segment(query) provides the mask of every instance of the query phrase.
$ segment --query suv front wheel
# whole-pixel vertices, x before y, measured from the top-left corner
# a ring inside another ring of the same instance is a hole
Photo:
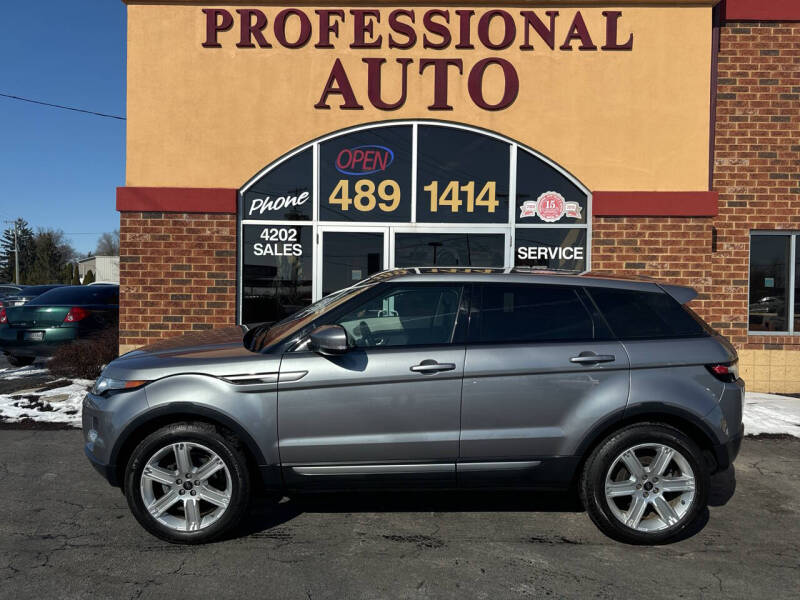
[[[697,445],[677,429],[663,424],[645,423],[630,426],[612,434],[597,447],[586,462],[581,481],[581,496],[590,518],[606,534],[621,541],[638,544],[658,544],[672,540],[693,523],[707,504],[709,484],[709,474]]]
[[[160,538],[173,543],[204,543],[219,537],[233,529],[245,514],[249,498],[249,477],[245,458],[235,441],[223,436],[214,426],[204,423],[187,423],[183,422],[163,427],[143,439],[132,453],[125,472],[125,495],[135,517],[149,532]]]

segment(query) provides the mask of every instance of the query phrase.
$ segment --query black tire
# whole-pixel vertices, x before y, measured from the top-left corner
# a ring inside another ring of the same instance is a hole
[[[697,520],[702,511],[706,509],[710,483],[710,475],[700,449],[690,438],[672,426],[656,423],[642,423],[629,426],[614,433],[600,443],[586,461],[582,474],[580,484],[581,499],[590,517],[597,527],[611,538],[628,543],[653,545],[667,543],[677,538]],[[606,477],[614,462],[623,452],[637,445],[654,443],[666,445],[682,454],[694,473],[695,481],[694,495],[686,511],[677,523],[657,531],[643,532],[626,525],[615,516],[606,499]]]
[[[239,523],[246,513],[250,498],[250,479],[247,462],[237,440],[223,435],[211,424],[197,422],[179,422],[164,427],[150,434],[139,443],[131,455],[126,468],[124,482],[124,492],[129,506],[135,517],[144,528],[156,537],[172,543],[189,544],[207,543],[230,533]],[[166,446],[180,442],[190,442],[204,446],[217,454],[222,460],[230,475],[232,487],[230,501],[217,521],[197,531],[179,531],[157,521],[145,507],[140,488],[142,473],[147,462],[155,453]]]
[[[7,360],[11,366],[16,367],[22,367],[30,365],[35,361],[35,357],[29,356],[19,356],[10,354],[6,356]]]

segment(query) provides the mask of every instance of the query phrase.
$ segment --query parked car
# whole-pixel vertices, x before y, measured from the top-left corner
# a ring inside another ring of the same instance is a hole
[[[114,285],[99,286],[60,286],[43,293],[21,306],[12,306],[0,309],[0,348],[12,366],[23,366],[32,363],[36,357],[52,355],[59,346],[90,335],[118,323],[119,286]]]
[[[5,297],[2,304],[0,304],[0,308],[21,306],[42,294],[55,288],[63,287],[63,284],[47,284],[45,285],[39,285],[25,286],[19,291]]]
[[[640,281],[533,273],[406,269],[386,272],[323,299],[271,327],[222,329],[166,340],[126,354],[108,365],[84,400],[82,417],[87,458],[114,485],[122,486],[132,513],[149,532],[170,542],[199,543],[223,536],[244,516],[252,487],[261,485],[282,495],[322,489],[501,488],[578,490],[590,517],[606,534],[631,543],[661,543],[678,537],[707,506],[710,473],[730,466],[741,443],[744,384],[737,376],[737,356],[732,346],[684,305],[697,294],[691,288]]]
[[[17,294],[22,291],[24,286],[15,284],[7,284],[3,283],[5,284],[0,284],[0,308],[4,307],[4,300],[9,296]]]

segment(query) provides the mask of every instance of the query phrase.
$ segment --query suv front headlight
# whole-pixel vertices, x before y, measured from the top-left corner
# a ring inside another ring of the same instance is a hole
[[[140,387],[149,382],[146,380],[121,380],[101,375],[96,381],[92,389],[92,393],[96,395],[101,395],[107,391],[116,390],[123,390],[132,389]]]

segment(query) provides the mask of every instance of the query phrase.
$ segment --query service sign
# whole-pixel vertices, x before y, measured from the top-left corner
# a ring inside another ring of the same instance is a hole
[[[556,228],[550,227],[524,228],[516,227],[515,232],[515,251],[514,262],[515,266],[547,269],[572,270],[579,272],[586,270],[587,250],[587,228]]]

